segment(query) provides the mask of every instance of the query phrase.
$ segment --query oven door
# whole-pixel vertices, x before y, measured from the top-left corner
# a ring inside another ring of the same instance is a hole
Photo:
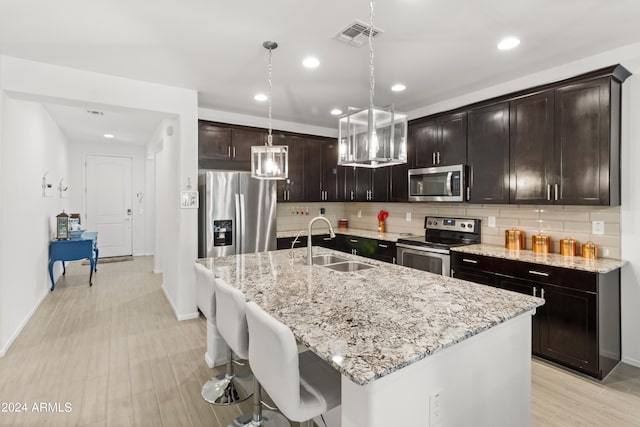
[[[399,243],[397,245],[397,261],[400,265],[417,269],[445,276],[450,276],[450,256],[448,251],[434,249],[423,247],[412,246]]]

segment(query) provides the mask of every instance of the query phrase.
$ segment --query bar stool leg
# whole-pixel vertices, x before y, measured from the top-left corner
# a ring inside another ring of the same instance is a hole
[[[201,391],[202,398],[211,404],[220,405],[231,405],[246,400],[252,395],[251,386],[253,379],[253,375],[241,376],[236,375],[232,357],[233,353],[229,349],[229,361],[226,365],[226,373],[215,377],[206,382]]]
[[[260,426],[265,427],[291,427],[290,423],[286,417],[280,413],[275,411],[267,410],[262,410],[262,388],[257,379],[254,376],[253,407],[253,414],[244,414],[238,417],[231,422],[227,427],[256,427]]]

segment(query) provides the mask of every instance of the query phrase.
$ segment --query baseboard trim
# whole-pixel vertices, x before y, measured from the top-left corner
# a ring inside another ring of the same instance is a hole
[[[209,356],[208,352],[205,352],[205,354],[204,359],[208,367],[212,369],[215,365],[214,362]]]
[[[199,313],[196,309],[196,312],[192,313],[184,314],[179,314],[179,313],[176,308],[166,289],[163,282],[163,284],[161,287],[165,296],[171,307],[177,320],[180,321],[195,319],[199,317]]]
[[[622,360],[622,362],[636,367],[640,368],[640,360],[634,359],[636,358],[627,357],[623,357]]]
[[[20,334],[40,305],[44,300],[49,293],[49,289],[48,287],[31,310],[27,315],[3,348],[0,351],[0,358],[5,356],[10,347]]]

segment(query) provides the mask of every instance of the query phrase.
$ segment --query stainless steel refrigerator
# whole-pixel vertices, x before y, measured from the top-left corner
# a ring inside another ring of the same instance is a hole
[[[260,252],[276,249],[276,181],[252,179],[249,172],[203,170],[199,171],[199,191],[200,199],[199,210],[198,257],[216,257],[236,254]]]

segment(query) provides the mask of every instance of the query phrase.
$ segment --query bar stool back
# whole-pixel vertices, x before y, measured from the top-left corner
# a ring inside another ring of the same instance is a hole
[[[309,427],[313,425],[312,419],[340,405],[341,401],[341,380],[339,372],[310,351],[298,354],[296,341],[291,330],[251,301],[246,308],[250,342],[249,349],[249,358],[254,374],[283,413],[291,420],[299,422],[306,422]]]

